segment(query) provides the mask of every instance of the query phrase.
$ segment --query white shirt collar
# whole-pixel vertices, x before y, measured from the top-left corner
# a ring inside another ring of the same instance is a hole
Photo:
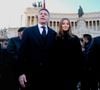
[[[44,25],[38,24],[38,26],[40,34],[42,34],[43,29],[41,27]],[[45,25],[46,31],[46,35],[48,33],[48,29],[47,25]]]

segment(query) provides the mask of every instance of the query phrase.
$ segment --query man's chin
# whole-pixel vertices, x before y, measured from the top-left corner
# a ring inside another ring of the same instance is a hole
[[[41,22],[41,24],[46,24],[46,22]]]

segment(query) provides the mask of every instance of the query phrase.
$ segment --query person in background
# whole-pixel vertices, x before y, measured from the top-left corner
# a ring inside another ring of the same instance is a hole
[[[96,68],[97,66],[96,70],[97,70],[96,78],[98,82],[98,87],[100,90],[100,36],[96,36],[95,38],[94,36],[95,48],[95,60],[97,61]]]
[[[6,62],[8,65],[8,69],[6,75],[6,82],[4,83],[7,83],[8,88],[12,90],[19,90],[18,79],[17,74],[17,70],[16,66],[17,68],[18,58],[18,54],[21,42],[23,32],[26,27],[20,27],[18,30],[18,36],[10,38],[8,41],[7,51],[8,55],[8,61]]]
[[[6,76],[7,73],[6,73],[8,69],[7,68],[7,63],[8,57],[7,48],[7,44],[8,40],[4,40],[1,44],[0,42],[0,90],[5,90],[7,87],[8,86],[6,82],[7,81]],[[6,88],[5,89],[5,87],[6,87]]]
[[[97,63],[98,65],[97,60],[98,60],[97,57],[98,53],[97,55],[97,46],[94,40],[94,38],[91,38],[93,37],[89,34],[83,34],[83,39],[84,47],[83,56],[84,54],[83,68],[83,74],[81,82],[81,90],[91,90],[89,89],[93,90],[97,90],[98,87],[96,86],[98,85],[97,74],[98,67],[96,66],[98,66]]]
[[[38,24],[34,26],[30,27],[26,29],[25,30],[22,37],[22,41],[19,53],[19,82],[22,88],[29,90],[37,90],[41,89],[46,90],[50,89],[52,86],[53,81],[52,78],[53,74],[51,69],[52,69],[53,58],[52,55],[54,51],[53,50],[55,41],[56,33],[54,30],[49,27],[48,28],[49,17],[50,19],[50,14],[48,10],[44,8],[43,8],[39,10],[38,15]]]
[[[18,56],[18,54],[21,42],[23,32],[26,27],[20,27],[18,30],[18,36],[10,38],[8,43],[7,50],[10,55],[14,60],[15,58],[15,62],[17,60]],[[13,61],[13,63],[14,63],[14,62]]]
[[[81,69],[82,55],[82,51],[81,47],[80,40],[77,36],[72,33],[71,28],[70,20],[67,18],[63,18],[60,20],[59,31],[59,32],[57,36],[56,47],[57,59],[56,63],[57,63],[56,65],[57,69],[56,67],[57,77],[58,75],[57,79],[57,83],[59,84],[56,86],[62,90],[77,90],[77,85],[80,80],[81,73]]]

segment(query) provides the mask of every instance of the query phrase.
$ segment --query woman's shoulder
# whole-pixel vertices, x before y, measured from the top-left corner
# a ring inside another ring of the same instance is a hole
[[[76,35],[73,35],[72,39],[76,42],[80,42],[80,38]]]
[[[72,37],[75,39],[81,39],[76,35],[74,33]]]

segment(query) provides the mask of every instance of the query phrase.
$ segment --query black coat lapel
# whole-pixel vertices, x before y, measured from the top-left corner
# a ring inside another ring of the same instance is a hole
[[[50,44],[54,42],[52,42],[53,40],[53,34],[51,30],[50,29],[49,27],[48,29],[48,33],[46,39],[46,44],[47,46],[52,45]]]
[[[32,28],[32,33],[33,35],[32,36],[38,46],[39,44],[40,48],[42,45],[48,46],[51,45],[52,41],[53,41],[53,37],[54,37],[51,29],[48,27],[48,35],[47,33],[45,44],[42,37],[42,36],[39,31],[38,25],[36,25],[36,26]]]
[[[42,36],[39,31],[38,25],[35,26],[35,28],[34,26],[32,30],[34,35],[33,36],[34,39],[37,44],[37,45],[41,46],[43,44],[42,37]]]

